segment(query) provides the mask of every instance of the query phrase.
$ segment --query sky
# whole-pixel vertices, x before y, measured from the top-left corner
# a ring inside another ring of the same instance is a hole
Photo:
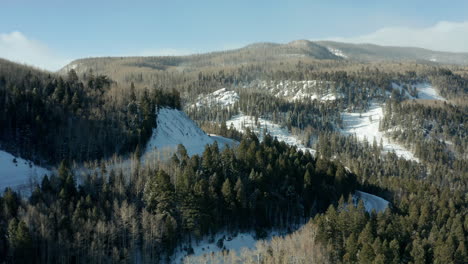
[[[394,0],[390,1],[368,0],[331,0],[325,1],[303,0],[235,0],[200,0],[196,1],[166,0],[132,0],[83,0],[77,1],[55,0],[0,0],[0,57],[53,71],[57,70],[73,60],[84,57],[115,56],[180,55],[237,48],[256,42],[267,42],[286,43],[298,39],[321,40],[332,40],[355,43],[372,43],[381,45],[412,46],[444,51],[468,52],[468,0]]]

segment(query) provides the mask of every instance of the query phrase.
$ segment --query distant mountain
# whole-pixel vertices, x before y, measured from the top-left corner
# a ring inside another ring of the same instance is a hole
[[[318,41],[317,44],[326,47],[330,50],[343,54],[347,59],[361,61],[407,61],[430,62],[435,62],[443,64],[459,64],[468,65],[468,53],[458,53],[434,51],[422,48],[408,47],[402,47],[382,46],[371,44],[355,44],[327,41]]]
[[[184,70],[191,69],[197,69],[203,67],[221,67],[242,65],[252,63],[282,61],[290,59],[305,58],[324,60],[338,60],[342,58],[334,54],[326,47],[307,40],[300,40],[291,42],[287,44],[265,43],[257,43],[249,45],[239,49],[184,56],[158,56],[136,57],[104,57],[79,59],[72,62],[58,72],[64,74],[73,69],[79,73],[87,72],[91,69],[95,72],[103,74],[114,75],[116,71],[119,71],[123,69],[127,72],[135,68],[139,68],[144,71],[158,71],[172,69]]]
[[[184,70],[197,69],[201,67],[221,67],[240,65],[252,63],[281,61],[303,59],[328,60],[346,60],[360,62],[377,62],[382,61],[397,62],[410,61],[422,63],[434,63],[468,65],[468,53],[458,53],[434,51],[420,48],[382,46],[370,44],[355,44],[326,41],[297,40],[285,44],[269,43],[254,43],[238,49],[183,56],[158,56],[136,57],[103,57],[78,59],[65,66],[58,72],[63,74],[72,69],[82,73],[91,69],[95,72],[103,74],[113,75],[120,71],[127,72],[138,68],[142,71],[158,71],[171,69]]]

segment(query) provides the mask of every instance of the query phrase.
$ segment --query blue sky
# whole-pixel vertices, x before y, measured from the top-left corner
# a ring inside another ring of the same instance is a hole
[[[92,56],[107,56],[185,54],[235,48],[254,42],[266,41],[284,43],[298,39],[330,39],[352,42],[370,42],[379,44],[419,46],[441,50],[464,51],[465,42],[456,38],[462,31],[468,33],[468,1],[414,1],[350,1],[346,0],[312,1],[239,0],[235,1],[181,1],[177,0],[159,1],[82,0],[78,1],[52,0],[0,0],[0,57],[27,63],[54,70],[73,59]],[[433,38],[445,38],[437,43],[432,42]],[[407,40],[419,34],[423,37]],[[422,41],[429,34],[437,34]]]

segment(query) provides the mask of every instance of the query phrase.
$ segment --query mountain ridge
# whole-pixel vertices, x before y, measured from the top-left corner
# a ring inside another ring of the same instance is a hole
[[[216,65],[217,58],[221,58],[225,64],[231,60],[233,64],[239,64],[253,61],[264,60],[281,60],[287,57],[304,57],[321,60],[334,60],[347,59],[351,61],[364,62],[387,61],[415,61],[429,63],[456,64],[457,65],[468,65],[468,53],[464,52],[455,52],[437,51],[416,47],[389,46],[366,43],[361,43],[357,44],[324,40],[314,41],[303,39],[299,39],[286,43],[260,42],[249,44],[243,47],[236,49],[209,52],[178,56],[108,56],[83,58],[77,59],[71,62],[58,71],[60,73],[65,73],[73,68],[80,72],[97,66],[93,65],[94,61],[99,60],[106,64],[121,60],[131,61],[135,60],[156,61],[161,64],[161,68],[185,64],[190,64],[199,65],[195,62],[204,61],[211,61]],[[337,50],[342,51],[344,56],[335,54],[332,50]],[[236,59],[231,57],[241,57]]]

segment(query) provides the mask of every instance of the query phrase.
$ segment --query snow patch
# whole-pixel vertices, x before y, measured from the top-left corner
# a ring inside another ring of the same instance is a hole
[[[389,203],[388,201],[380,197],[364,192],[360,191],[356,191],[353,197],[356,203],[360,200],[362,200],[366,211],[370,213],[373,211],[377,212],[377,213],[385,211],[388,207]]]
[[[407,84],[406,83],[407,90],[401,85],[396,83],[392,83],[392,88],[394,89],[398,89],[400,93],[408,99],[414,99],[435,100],[446,101],[446,99],[440,95],[439,94],[438,92],[430,83],[426,82],[419,82],[421,83],[411,84]],[[412,90],[416,90],[417,94],[417,97],[412,97],[407,89],[409,89]]]
[[[336,56],[344,58],[348,58],[348,56],[347,56],[343,53],[344,52],[340,50],[335,48],[327,47],[328,51],[332,53]]]
[[[250,128],[262,141],[263,134],[266,133],[270,134],[272,137],[276,137],[279,141],[283,141],[289,145],[296,146],[298,149],[304,151],[302,152],[308,151],[315,155],[315,150],[307,147],[303,144],[301,142],[297,137],[293,135],[285,128],[268,120],[262,118],[258,118],[256,123],[254,116],[249,116],[241,114],[233,117],[233,118],[226,122],[228,128],[232,124],[236,129],[242,132],[245,132],[246,128]]]
[[[390,138],[385,135],[383,131],[379,131],[380,120],[383,119],[383,111],[382,106],[376,103],[373,103],[367,112],[359,113],[342,113],[342,117],[344,128],[340,131],[346,135],[356,135],[357,139],[361,141],[367,140],[372,145],[374,138],[379,145],[381,141],[385,152],[392,152],[394,151],[397,156],[410,160],[419,161],[414,155],[413,153],[398,143],[390,142]]]
[[[413,86],[418,90],[418,97],[419,99],[436,100],[446,101],[446,99],[440,95],[430,83],[419,83]]]
[[[238,254],[242,252],[243,249],[255,249],[258,242],[262,240],[270,241],[273,237],[278,236],[286,235],[288,232],[281,232],[276,230],[272,230],[268,232],[266,237],[262,239],[257,238],[254,232],[244,232],[231,234],[226,232],[220,232],[218,233],[210,239],[206,237],[200,241],[191,241],[190,247],[194,250],[190,257],[198,257],[209,254],[213,254],[221,252],[224,250],[234,251]],[[184,263],[184,260],[187,255],[187,251],[183,247],[187,248],[188,245],[184,245],[177,248],[171,258],[171,263]],[[218,247],[218,241],[222,240],[222,247]]]
[[[224,233],[219,233],[212,239],[205,238],[199,242],[193,241],[190,246],[192,247],[193,251],[192,257],[202,256],[206,254],[218,253],[224,250],[234,250],[241,253],[241,249],[246,248],[250,249],[255,248],[257,241],[253,233],[239,233],[236,235],[231,235]],[[187,253],[184,249],[178,248],[175,253],[172,257],[172,263],[184,263],[184,259]],[[218,241],[222,241],[222,246],[221,249],[218,245]]]
[[[255,81],[243,88],[256,89],[268,92],[274,96],[280,98],[293,102],[294,101],[314,100],[325,101],[333,101],[344,97],[344,95],[332,89],[333,83],[329,81],[312,80],[294,81],[289,80],[277,81]]]
[[[208,107],[215,106],[228,107],[235,104],[239,99],[239,95],[234,91],[229,91],[225,88],[223,88],[211,93],[206,95],[202,95],[198,97],[197,103],[193,106],[200,107],[204,107],[202,106]]]
[[[15,190],[22,190],[26,188],[31,182],[41,182],[43,175],[51,175],[50,171],[42,167],[33,164],[31,161],[16,157],[9,153],[4,151],[0,150],[0,193],[2,193],[7,186]]]
[[[237,144],[235,140],[230,139],[218,136],[209,136],[197,126],[195,122],[188,117],[185,113],[179,110],[166,108],[163,108],[159,110],[157,117],[157,127],[153,130],[153,134],[146,147],[146,150],[144,156],[151,155],[155,155],[155,151],[163,160],[169,157],[177,150],[177,146],[180,144],[184,145],[189,155],[202,154],[207,144],[213,144],[216,140],[221,148],[227,145],[231,146]]]

